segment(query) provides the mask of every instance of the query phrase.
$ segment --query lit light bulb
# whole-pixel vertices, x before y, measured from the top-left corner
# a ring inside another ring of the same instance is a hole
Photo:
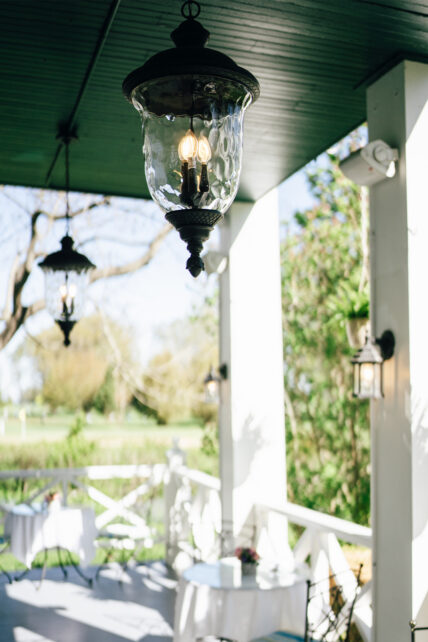
[[[66,300],[67,296],[67,286],[64,284],[60,286],[60,292],[61,300],[64,302]]]
[[[361,369],[361,374],[360,374],[363,385],[367,386],[371,386],[373,382],[374,376],[374,368],[373,364],[369,363],[365,363],[367,364],[362,364]]]
[[[77,293],[77,289],[75,284],[68,285],[68,279],[66,279],[66,283],[61,285],[59,289],[61,299],[62,307],[62,314],[66,316],[68,315],[72,315],[74,311],[74,300]]]
[[[218,402],[219,388],[217,380],[213,380],[206,383],[205,392],[205,397],[206,403],[214,403]]]
[[[198,160],[203,164],[207,164],[212,156],[211,148],[207,138],[205,136],[201,135],[198,142],[197,152]]]
[[[184,137],[180,141],[178,147],[178,151],[179,157],[182,162],[186,162],[190,163],[193,161],[195,161],[198,149],[198,142],[196,137],[194,133],[191,129],[188,129]]]

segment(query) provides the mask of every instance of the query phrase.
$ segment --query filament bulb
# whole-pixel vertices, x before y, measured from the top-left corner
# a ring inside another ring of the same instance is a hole
[[[198,142],[198,146],[197,150],[198,160],[202,163],[206,165],[212,156],[210,145],[207,138],[203,135],[201,135]]]
[[[194,133],[191,129],[188,129],[186,133],[179,143],[178,147],[178,151],[179,157],[182,162],[190,162],[196,159],[198,148],[198,141]]]

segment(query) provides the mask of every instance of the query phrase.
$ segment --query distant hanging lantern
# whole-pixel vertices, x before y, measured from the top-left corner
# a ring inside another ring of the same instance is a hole
[[[68,134],[60,134],[65,146],[66,182],[66,234],[61,241],[61,250],[49,255],[39,264],[45,274],[45,288],[46,308],[63,332],[65,346],[70,345],[70,333],[75,324],[83,314],[89,271],[95,268],[94,264],[84,255],[76,251],[73,247],[73,240],[69,234],[70,219],[69,204],[69,144],[74,137]]]
[[[229,57],[215,50],[204,48],[210,34],[195,18],[200,14],[200,5],[193,0],[187,0],[180,11],[185,19],[170,35],[176,47],[154,55],[141,67],[129,74],[123,83],[123,93],[141,114],[143,125],[145,168],[146,179],[152,198],[166,214],[166,218],[177,230],[187,245],[190,255],[186,267],[195,278],[205,266],[200,256],[203,243],[235,198],[240,177],[242,153],[243,118],[245,110],[259,96],[259,83],[252,74],[239,66]]]
[[[354,383],[353,392],[353,396],[363,399],[378,399],[383,397],[383,362],[393,356],[395,345],[395,338],[392,332],[387,329],[379,339],[372,339],[367,335],[364,346],[358,350],[351,361],[354,367],[353,378]]]

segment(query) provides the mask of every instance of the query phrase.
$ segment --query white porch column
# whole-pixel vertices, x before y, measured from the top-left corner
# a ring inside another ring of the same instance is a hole
[[[235,203],[222,226],[221,237],[222,251],[229,256],[228,267],[220,278],[220,363],[226,363],[229,371],[228,378],[222,385],[222,398],[219,415],[220,435],[220,472],[222,488],[223,535],[229,536],[224,548],[229,549],[236,543],[236,536],[240,533],[246,538],[252,535],[253,516],[250,509],[257,502],[281,505],[286,497],[285,443],[283,390],[283,370],[278,205],[277,191],[275,190],[254,204]],[[287,541],[286,521],[282,520],[279,529],[270,528],[271,544],[279,555],[286,555]]]
[[[374,626],[376,642],[399,642],[410,639],[408,621],[413,617],[428,626],[428,608],[422,607],[428,591],[428,197],[428,65],[404,61],[368,88],[367,109],[370,140],[381,138],[394,147],[398,147],[400,155],[398,175],[371,188],[370,199],[372,242],[372,314],[373,330],[377,337],[390,328],[396,336],[396,355],[384,365],[385,381],[385,396],[383,400],[372,402],[372,516],[374,536]]]

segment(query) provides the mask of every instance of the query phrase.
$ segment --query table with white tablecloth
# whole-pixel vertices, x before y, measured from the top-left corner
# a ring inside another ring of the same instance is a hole
[[[239,642],[248,642],[252,639],[280,629],[300,634],[304,632],[306,596],[306,577],[305,573],[274,571],[260,566],[255,576],[242,576],[239,568],[229,567],[221,561],[214,564],[199,563],[184,572],[178,584],[174,626],[174,642],[194,642],[198,638],[212,635],[218,637],[230,638]]]
[[[87,566],[95,555],[95,539],[97,534],[94,511],[90,508],[70,507],[58,507],[54,510],[44,509],[40,507],[22,504],[13,507],[6,515],[4,527],[5,536],[10,539],[10,552],[29,569],[37,553],[51,548],[60,548],[76,554],[79,558],[82,565]]]

